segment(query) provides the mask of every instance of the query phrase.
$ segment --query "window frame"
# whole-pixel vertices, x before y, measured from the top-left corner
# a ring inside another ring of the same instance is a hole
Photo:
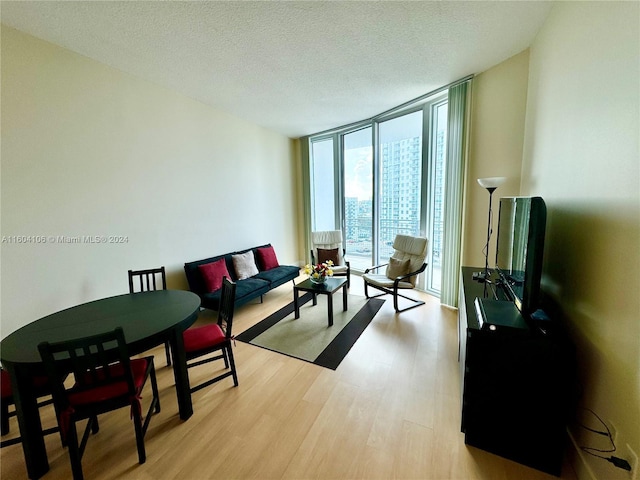
[[[380,124],[387,121],[420,111],[422,112],[422,144],[421,153],[420,212],[419,229],[421,235],[427,235],[433,231],[435,221],[432,212],[431,200],[434,194],[435,168],[434,156],[436,144],[436,132],[431,132],[433,121],[433,112],[438,106],[448,102],[448,86],[437,90],[420,98],[368,119],[331,130],[308,136],[310,172],[312,177],[312,155],[314,142],[332,139],[334,155],[334,184],[335,228],[341,230],[344,236],[346,227],[344,163],[344,136],[371,127],[372,163],[372,265],[377,263],[379,256],[378,241],[379,237],[380,203],[380,156],[379,135]],[[427,286],[427,272],[419,278],[418,288],[439,297],[440,291]],[[427,262],[428,275],[433,275],[433,251],[430,244]],[[356,269],[351,269],[358,273],[363,271]],[[311,184],[314,179],[309,178]]]

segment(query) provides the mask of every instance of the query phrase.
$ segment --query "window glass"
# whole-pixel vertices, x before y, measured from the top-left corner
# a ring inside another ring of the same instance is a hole
[[[311,193],[312,231],[333,230],[336,228],[335,213],[335,189],[334,166],[334,142],[333,138],[316,141],[312,141],[311,146]]]
[[[447,96],[443,95],[424,102],[421,109],[385,120],[375,120],[356,129],[340,131],[311,140],[311,172],[312,230],[330,230],[342,227],[347,257],[354,272],[361,272],[373,265],[386,263],[393,252],[393,242],[397,234],[426,235],[429,241],[428,265],[424,275],[420,276],[419,287],[439,296],[441,285],[441,265],[443,241],[443,208],[447,134]],[[341,150],[335,147],[340,141]]]
[[[372,249],[372,209],[373,167],[372,128],[369,127],[343,135],[344,188],[344,205],[346,249],[346,257],[349,261],[352,269],[363,271],[373,264]]]
[[[378,241],[379,263],[386,263],[393,252],[393,242],[397,234],[420,236],[422,164],[422,129],[423,115],[422,110],[379,123],[379,150],[380,154],[379,171],[379,226]]]

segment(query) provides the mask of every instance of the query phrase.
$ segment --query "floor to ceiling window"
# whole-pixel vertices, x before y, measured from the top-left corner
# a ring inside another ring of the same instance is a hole
[[[379,207],[377,245],[378,243],[378,261],[385,264],[394,251],[392,245],[397,234],[420,236],[421,230],[422,176],[422,145],[423,111],[416,112],[400,116],[380,123],[378,141],[379,151],[378,174],[378,191]]]
[[[441,275],[443,239],[443,208],[445,179],[447,132],[447,117],[448,107],[447,100],[430,104],[430,123],[432,127],[430,131],[431,139],[428,159],[429,181],[428,188],[430,193],[428,196],[431,200],[428,206],[427,225],[431,246],[428,266],[425,273],[425,288],[429,291],[439,292],[441,288]]]
[[[353,127],[310,138],[312,230],[328,230],[341,227],[345,239],[346,257],[353,271],[360,272],[373,265],[386,263],[393,252],[393,241],[397,234],[426,236],[430,242],[429,265],[419,284],[421,288],[437,295],[440,289],[440,262],[442,247],[442,214],[444,187],[444,160],[446,156],[447,97],[445,93],[424,101],[402,112],[378,117]],[[327,185],[332,179],[333,187]]]
[[[342,135],[342,150],[344,185],[344,236],[346,240],[346,258],[350,263],[351,268],[357,271],[362,271],[373,265],[373,245],[372,241],[373,223],[373,166],[372,127],[367,127]]]
[[[311,217],[312,230],[336,230],[336,217],[335,213],[336,209],[335,197],[336,187],[334,167],[334,139],[330,137],[328,138],[311,139],[311,166],[310,170],[311,180],[311,203],[312,219]]]

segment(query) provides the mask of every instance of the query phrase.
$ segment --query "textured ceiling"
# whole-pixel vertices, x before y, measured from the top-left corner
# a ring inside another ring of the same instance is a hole
[[[533,1],[429,1],[357,2],[335,1],[196,1],[192,2],[84,1],[1,1],[0,12],[2,23],[196,99],[244,119],[294,138],[368,118],[470,74],[481,72],[520,52],[529,46],[552,6],[551,2]]]

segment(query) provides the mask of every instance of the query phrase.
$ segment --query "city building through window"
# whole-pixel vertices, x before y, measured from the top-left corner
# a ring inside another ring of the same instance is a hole
[[[386,263],[393,251],[393,240],[397,234],[419,235],[426,236],[430,241],[428,267],[419,287],[436,295],[440,293],[443,223],[444,179],[447,137],[447,96],[446,91],[395,113],[379,117],[329,133],[310,137],[310,154],[311,230],[341,229],[344,235],[347,257],[353,271],[363,271],[370,266]]]

